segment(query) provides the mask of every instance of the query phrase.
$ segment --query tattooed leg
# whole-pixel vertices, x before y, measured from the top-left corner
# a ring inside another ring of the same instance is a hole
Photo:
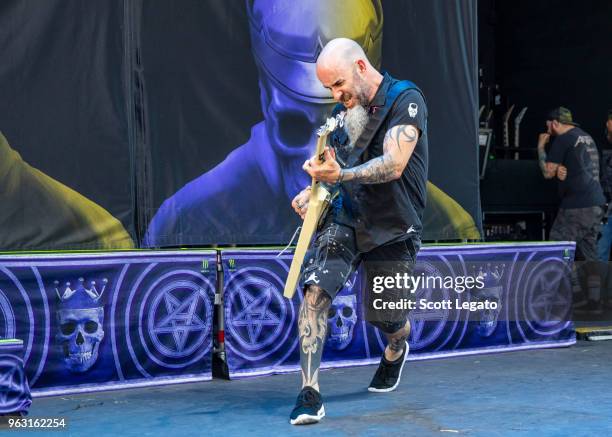
[[[410,333],[410,329],[411,327],[408,319],[405,326],[396,332],[391,334],[385,334],[388,341],[387,347],[385,349],[385,358],[389,361],[394,361],[398,359],[402,354],[404,350],[406,341]]]
[[[298,321],[298,325],[300,349],[300,361],[302,373],[302,387],[310,386],[319,391],[318,379],[319,369],[327,328],[328,311],[331,305],[331,300],[328,294],[319,287],[310,285],[306,289],[304,299],[300,307]]]

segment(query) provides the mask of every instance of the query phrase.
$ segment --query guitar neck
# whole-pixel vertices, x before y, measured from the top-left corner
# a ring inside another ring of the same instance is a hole
[[[330,200],[330,193],[313,178],[312,181],[312,192],[310,197],[309,206],[304,219],[294,254],[285,284],[283,295],[291,300],[298,286],[301,269],[308,247],[316,231],[319,221],[325,213]],[[314,159],[320,164],[323,158],[325,146],[327,141],[327,135],[334,130],[338,123],[342,126],[343,115],[339,115],[334,118],[328,118],[325,124],[317,132],[318,136]]]
[[[323,160],[324,152],[327,140],[327,134],[326,134],[319,136],[317,139],[317,143],[315,153],[315,159],[317,164],[321,164]],[[317,183],[317,182],[314,177],[313,179],[312,177],[311,187],[314,189]]]

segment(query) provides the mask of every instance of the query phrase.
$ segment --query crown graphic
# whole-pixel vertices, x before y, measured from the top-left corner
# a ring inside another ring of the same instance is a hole
[[[483,279],[484,282],[487,287],[500,285],[500,282],[505,270],[505,264],[499,265],[495,265],[492,269],[491,263],[488,263],[484,269],[482,265],[477,269],[474,265],[472,268],[475,277],[479,277]]]
[[[97,288],[97,284],[95,280],[89,281],[89,287],[86,286],[86,282],[84,278],[80,277],[74,288],[71,282],[66,282],[60,288],[60,281],[54,281],[56,293],[62,306],[78,308],[98,307],[100,302],[108,282],[107,278],[102,279],[102,285],[100,289]]]

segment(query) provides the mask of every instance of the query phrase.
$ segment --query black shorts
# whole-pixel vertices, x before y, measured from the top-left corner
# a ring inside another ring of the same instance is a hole
[[[598,261],[597,248],[597,241],[601,228],[601,220],[604,215],[604,209],[598,206],[593,207],[566,209],[560,208],[554,221],[550,233],[550,240],[555,241],[576,241],[576,260]]]
[[[395,332],[405,325],[408,315],[408,309],[380,309],[381,302],[404,302],[415,299],[409,288],[400,286],[381,287],[381,278],[402,276],[412,274],[420,244],[420,240],[413,238],[378,247],[368,252],[358,252],[353,228],[328,221],[317,233],[314,242],[306,253],[300,280],[300,287],[311,285],[318,286],[333,299],[343,287],[353,272],[363,263],[365,275],[363,295],[364,313],[367,320],[385,332]]]

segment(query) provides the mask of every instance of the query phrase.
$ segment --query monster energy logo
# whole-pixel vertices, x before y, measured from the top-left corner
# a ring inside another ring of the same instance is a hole
[[[235,259],[229,259],[229,267],[230,269],[234,269],[235,267]]]
[[[209,263],[208,259],[204,259],[203,261],[202,259],[202,267],[201,271],[207,271],[209,268]]]

